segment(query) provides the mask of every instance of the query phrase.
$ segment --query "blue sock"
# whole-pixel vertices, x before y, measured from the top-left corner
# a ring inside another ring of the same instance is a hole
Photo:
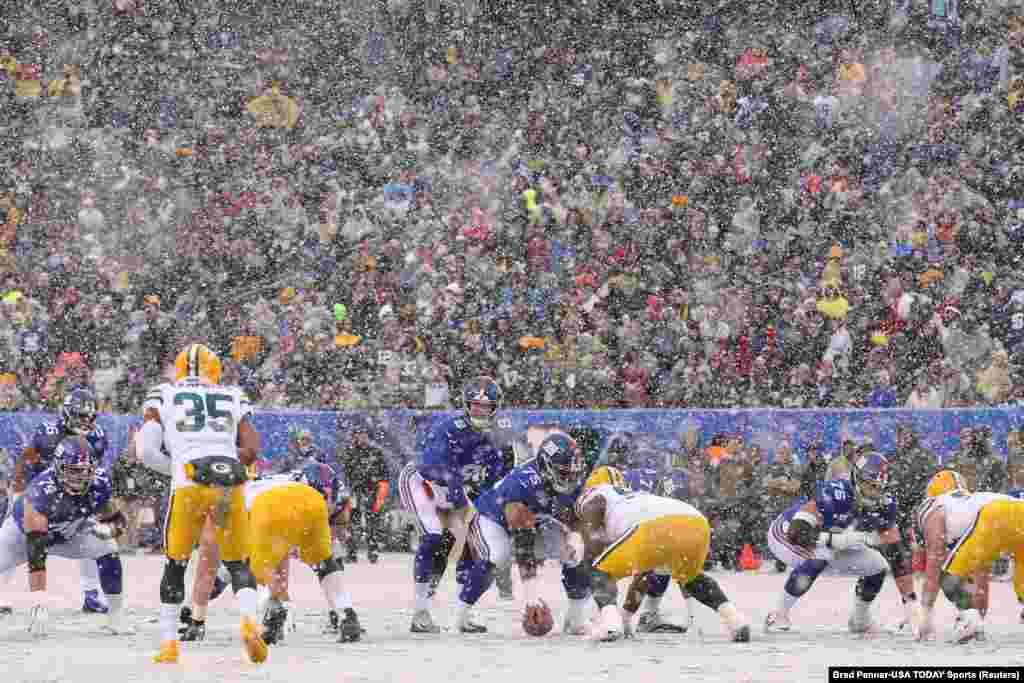
[[[654,598],[660,598],[665,595],[671,582],[671,575],[662,575],[651,572],[647,574],[646,582],[647,590],[647,596]]]
[[[591,573],[590,568],[583,562],[573,567],[562,564],[562,583],[567,596],[571,600],[582,600],[590,596]]]
[[[456,565],[456,580],[458,584],[463,585],[467,582],[468,575],[474,564],[468,545],[466,543]]]
[[[108,595],[120,595],[122,592],[122,581],[123,575],[121,559],[117,553],[112,553],[96,559],[101,587],[104,593]]]
[[[429,583],[435,576],[435,559],[442,544],[442,536],[438,534],[427,534],[422,537],[416,552],[414,562],[414,579],[416,583]],[[443,576],[444,570],[441,566],[440,576]]]
[[[465,580],[460,591],[459,600],[468,605],[474,605],[493,583],[494,575],[494,565],[486,561],[480,560],[470,563],[465,572]]]

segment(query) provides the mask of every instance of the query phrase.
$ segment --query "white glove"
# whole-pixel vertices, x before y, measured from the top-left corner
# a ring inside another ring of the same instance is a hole
[[[917,632],[917,640],[924,641],[933,639],[935,635],[935,630],[933,609],[925,607],[922,609],[920,621]]]
[[[29,623],[27,631],[31,634],[37,636],[47,636],[49,616],[47,607],[40,605],[36,605],[31,608],[29,618]]]
[[[97,538],[104,540],[112,540],[117,535],[112,525],[108,524],[96,523],[91,527],[91,534]]]

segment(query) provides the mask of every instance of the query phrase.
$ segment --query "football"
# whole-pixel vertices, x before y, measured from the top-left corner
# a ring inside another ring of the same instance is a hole
[[[541,602],[539,606],[528,607],[524,612],[523,621],[523,628],[526,633],[535,637],[541,637],[550,633],[554,625],[553,615],[550,609],[545,603]]]

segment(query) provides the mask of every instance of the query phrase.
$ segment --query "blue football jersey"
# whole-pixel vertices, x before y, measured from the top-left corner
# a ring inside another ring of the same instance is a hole
[[[548,518],[556,519],[574,507],[582,486],[571,494],[559,494],[549,489],[545,484],[537,468],[535,458],[515,468],[478,498],[474,504],[479,514],[492,520],[508,532],[508,524],[505,515],[505,506],[509,503],[521,503],[538,518],[538,525]]]
[[[817,483],[814,498],[818,513],[823,518],[822,529],[826,531],[840,531],[852,528],[863,531],[881,531],[895,526],[897,513],[895,501],[890,496],[886,495],[880,508],[868,510],[857,508],[854,487],[848,479],[821,481]],[[789,522],[800,508],[808,502],[808,498],[803,498],[783,512],[784,519]]]
[[[54,468],[47,468],[31,482],[24,495],[16,501],[13,512],[15,521],[20,530],[24,533],[24,503],[27,498],[35,510],[48,517],[49,545],[59,544],[71,538],[83,528],[91,517],[106,506],[112,497],[112,482],[109,473],[103,468],[96,469],[91,487],[84,495],[71,495],[58,483]]]
[[[494,443],[490,436],[474,429],[463,416],[444,418],[430,430],[421,449],[417,470],[425,480],[447,487],[449,501],[456,509],[468,505],[466,489],[468,484],[480,491],[487,490],[507,473],[503,451]]]
[[[37,452],[39,458],[37,462],[25,462],[25,475],[26,481],[30,481],[49,467],[52,462],[54,452],[62,440],[70,435],[60,421],[46,421],[39,425],[32,436],[29,446]],[[98,466],[105,465],[104,458],[109,446],[109,441],[101,426],[97,425],[85,438],[93,450]]]
[[[624,477],[631,490],[636,491],[642,491],[653,494],[658,495],[660,486],[663,476],[659,470],[651,468],[633,468],[628,470],[624,473]]]

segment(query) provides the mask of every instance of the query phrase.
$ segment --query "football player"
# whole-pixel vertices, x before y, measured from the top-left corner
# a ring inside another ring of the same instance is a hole
[[[946,471],[938,473],[929,485],[929,493],[946,492],[924,499],[917,511],[917,523],[922,532],[926,553],[926,579],[922,599],[922,616],[917,638],[925,640],[935,635],[933,609],[940,589],[959,612],[955,628],[955,640],[960,644],[976,638],[984,632],[984,616],[967,583],[981,574],[986,579],[993,562],[1005,552],[1014,559],[1013,586],[1019,602],[1024,604],[1024,576],[1017,553],[1024,545],[1024,501],[1002,494],[985,492],[969,493],[958,475]],[[941,477],[946,481],[935,481]]]
[[[475,483],[479,491],[487,490],[506,473],[505,458],[501,449],[494,444],[490,436],[501,404],[501,390],[491,377],[481,376],[468,383],[462,393],[464,413],[441,420],[427,434],[418,462],[407,465],[399,475],[399,491],[402,507],[414,518],[421,535],[414,562],[415,606],[410,631],[414,633],[440,633],[440,627],[435,624],[429,610],[432,597],[446,569],[449,555],[456,545],[456,538],[465,536],[466,514],[469,504],[466,487]],[[457,571],[466,569],[469,561],[465,549]]]
[[[144,404],[143,426],[136,435],[136,447],[144,463],[167,461],[161,450],[164,446],[171,457],[172,485],[165,539],[167,560],[161,584],[161,650],[154,661],[170,663],[179,659],[178,618],[185,591],[185,574],[188,562],[208,519],[214,521],[220,556],[231,575],[232,587],[242,611],[241,636],[251,662],[264,662],[269,652],[258,625],[259,601],[255,579],[247,561],[250,543],[243,487],[248,478],[247,467],[256,461],[262,441],[251,421],[252,405],[240,388],[220,385],[221,365],[219,358],[205,345],[191,344],[177,356],[175,382],[162,384],[149,391]]]
[[[562,432],[547,435],[540,445],[535,458],[514,469],[492,488],[484,492],[476,501],[477,514],[471,521],[467,536],[472,558],[465,570],[466,576],[458,599],[458,629],[464,633],[485,633],[487,628],[471,620],[471,609],[491,585],[496,571],[514,562],[518,566],[526,612],[543,608],[538,592],[538,568],[543,558],[560,559],[564,566],[579,567],[582,556],[570,537],[566,514],[571,512],[583,480],[585,466],[581,452],[572,438]],[[589,596],[589,582],[582,572],[563,572],[563,582],[570,600],[570,611],[566,621],[568,631],[581,621],[583,605]]]
[[[51,555],[73,559],[87,559],[97,565],[101,586],[108,597],[109,607],[102,629],[111,634],[130,634],[135,630],[121,623],[123,572],[114,538],[124,529],[127,520],[112,504],[112,482],[108,472],[96,464],[95,455],[85,436],[70,436],[62,440],[52,451],[51,465],[33,478],[24,494],[15,502],[12,513],[0,528],[0,574],[24,563],[28,563],[30,592],[41,593],[47,591],[47,557]],[[41,602],[31,609],[28,631],[37,635],[46,635],[49,611]]]
[[[616,486],[622,479],[622,474],[610,467],[600,467],[589,477],[576,505],[583,542],[585,563],[591,567],[591,585],[594,597],[600,609],[602,625],[597,634],[600,640],[608,642],[632,635],[634,617],[646,588],[642,587],[655,575],[667,575],[675,579],[683,593],[717,612],[736,643],[750,640],[750,628],[714,579],[704,573],[704,565],[710,546],[710,527],[706,518],[695,508],[684,502]],[[617,606],[617,581],[630,576],[634,577],[626,603],[621,611]]]
[[[20,496],[34,477],[51,465],[56,446],[68,436],[82,436],[89,442],[98,463],[102,463],[110,443],[103,430],[96,422],[96,401],[92,392],[84,388],[75,388],[65,397],[57,421],[44,421],[36,429],[29,443],[16,460],[13,485],[14,498]],[[100,594],[100,582],[97,565],[90,559],[81,559],[80,564],[80,577],[83,594],[83,613],[105,613],[108,609]]]
[[[859,456],[850,469],[849,478],[817,482],[813,499],[802,499],[774,519],[768,534],[769,547],[776,558],[792,568],[776,609],[766,617],[766,631],[785,631],[791,628],[790,611],[820,575],[827,573],[858,577],[848,627],[852,633],[864,633],[878,629],[870,614],[871,604],[880,592],[890,566],[905,606],[905,616],[900,625],[901,630],[911,624],[917,608],[917,600],[913,584],[912,564],[901,543],[895,502],[886,492],[888,462],[879,453],[871,452]]]

